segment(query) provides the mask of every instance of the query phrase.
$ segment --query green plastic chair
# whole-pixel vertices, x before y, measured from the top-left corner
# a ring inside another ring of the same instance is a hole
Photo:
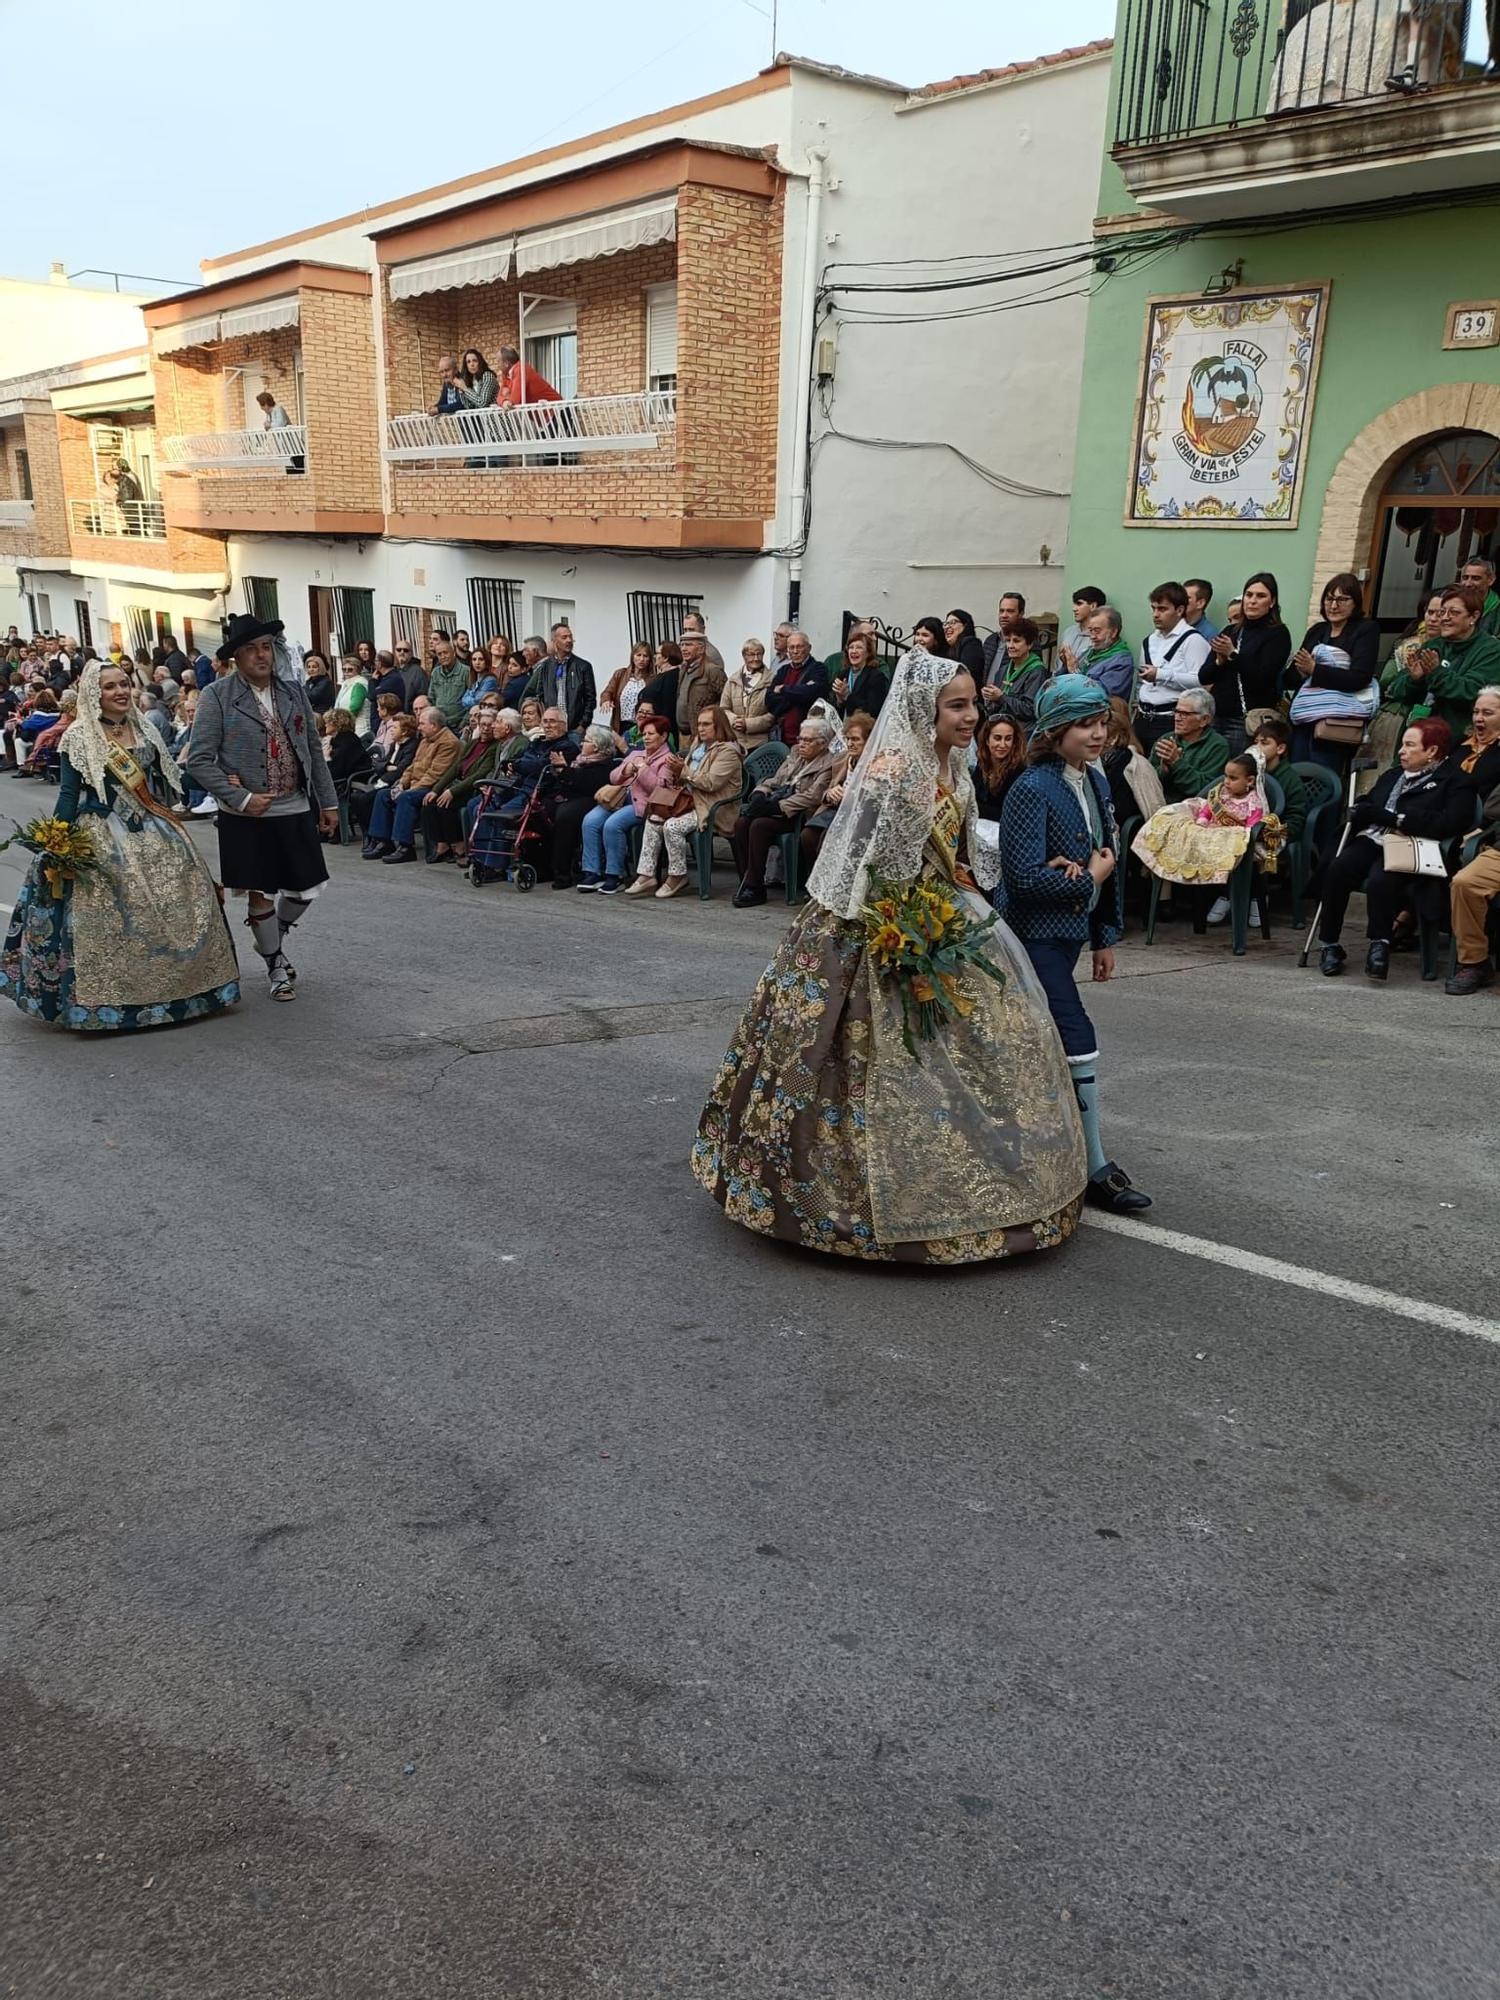
[[[710,900],[714,836],[719,829],[720,816],[726,812],[737,817],[737,807],[747,799],[758,784],[777,770],[789,754],[788,746],[779,741],[768,741],[749,754],[744,763],[742,789],[739,801],[723,800],[713,809],[706,824],[695,836],[695,854],[700,900]]]
[[[1309,811],[1301,836],[1295,845],[1288,845],[1292,899],[1292,920],[1295,928],[1300,928],[1304,920],[1305,892],[1320,845],[1320,830],[1327,822],[1336,821],[1343,804],[1344,788],[1337,773],[1324,766],[1307,761],[1289,765],[1301,778],[1309,794]]]

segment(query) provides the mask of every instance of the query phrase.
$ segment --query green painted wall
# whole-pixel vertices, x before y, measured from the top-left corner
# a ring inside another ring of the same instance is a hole
[[[1276,572],[1290,624],[1315,595],[1313,569],[1323,493],[1345,449],[1364,427],[1399,400],[1439,383],[1500,383],[1500,349],[1448,353],[1441,348],[1448,303],[1497,294],[1495,242],[1500,241],[1500,200],[1491,203],[1244,233],[1205,234],[1138,268],[1124,268],[1102,282],[1091,300],[1067,554],[1068,585],[1093,583],[1106,590],[1127,616],[1127,635],[1137,639],[1147,623],[1145,592],[1164,578],[1204,574],[1216,584],[1215,612],[1260,567]],[[1241,257],[1247,286],[1331,281],[1332,288],[1298,526],[1294,529],[1124,526],[1147,302],[1152,296],[1199,294],[1210,277]],[[1101,176],[1100,215],[1139,214],[1107,153]],[[1129,236],[1099,244],[1103,251],[1127,251]]]

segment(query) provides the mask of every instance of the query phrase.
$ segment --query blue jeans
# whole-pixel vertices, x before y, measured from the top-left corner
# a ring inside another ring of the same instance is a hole
[[[1022,941],[1042,986],[1066,1055],[1071,1059],[1096,1054],[1098,1047],[1097,1033],[1079,995],[1075,977],[1075,967],[1083,947],[1080,943],[1057,940]]]
[[[1355,752],[1353,746],[1321,742],[1314,737],[1314,723],[1293,724],[1292,760],[1296,762],[1310,762],[1331,770],[1338,774],[1341,780],[1346,781]]]
[[[372,801],[369,822],[369,838],[379,841],[393,841],[399,845],[414,845],[417,821],[421,806],[428,796],[427,790],[408,790],[397,795],[393,804],[389,790],[378,790]]]
[[[638,816],[633,802],[629,801],[615,810],[596,804],[584,818],[582,829],[583,843],[583,868],[585,873],[622,877],[629,866],[629,831],[637,824]]]

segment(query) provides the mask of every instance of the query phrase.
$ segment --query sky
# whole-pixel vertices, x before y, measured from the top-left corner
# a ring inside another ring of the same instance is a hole
[[[56,259],[72,274],[91,267],[191,285],[201,260],[472,172],[736,82],[764,67],[774,47],[913,85],[1037,55],[1112,32],[1115,0],[635,0],[559,0],[519,7],[420,8],[408,0],[214,0],[71,0],[64,58],[54,7],[0,0],[10,75],[55,81],[56,88],[12,90],[6,103],[10,194],[0,221],[0,275],[43,278]]]

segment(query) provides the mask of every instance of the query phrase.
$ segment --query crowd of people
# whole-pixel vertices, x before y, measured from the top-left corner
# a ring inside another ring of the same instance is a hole
[[[1098,766],[1131,851],[1200,930],[1230,915],[1229,878],[1252,852],[1260,897],[1269,894],[1333,774],[1339,807],[1318,814],[1321,970],[1335,977],[1348,962],[1342,938],[1350,895],[1365,894],[1368,974],[1378,981],[1423,925],[1451,927],[1458,960],[1446,990],[1465,995],[1493,982],[1490,918],[1500,894],[1500,607],[1493,564],[1477,557],[1431,599],[1385,664],[1358,578],[1335,575],[1321,593],[1319,618],[1298,639],[1283,617],[1274,575],[1252,574],[1217,624],[1210,580],[1165,581],[1148,593],[1140,643],[1127,640],[1125,616],[1098,587],[1080,587],[1055,650],[1019,592],[1005,592],[986,635],[964,609],[915,621],[911,643],[972,677],[981,718],[971,755],[981,838],[1000,850],[1008,796],[1033,759],[1038,699],[1057,675],[1080,675],[1107,697],[1108,723]],[[578,650],[568,622],[522,640],[437,633],[424,660],[408,642],[383,650],[364,640],[340,660],[310,650],[299,663],[348,829],[368,862],[458,864],[478,883],[503,877],[601,896],[675,898],[717,835],[733,853],[736,907],[760,905],[777,878],[796,896],[877,728],[894,664],[873,622],[854,621],[838,649],[820,658],[807,632],[785,623],[727,663],[695,611],[671,640],[632,645],[626,662],[604,676]],[[48,634],[23,642],[13,627],[4,644],[3,734],[8,765],[50,778],[71,719],[71,691],[94,649]],[[138,704],[173,749],[186,746],[200,692],[224,667],[169,636],[129,661]],[[467,408],[498,400],[546,400],[547,387],[507,352],[497,373],[473,350],[444,370],[444,396]],[[190,811],[213,814],[213,799],[189,794]]]

